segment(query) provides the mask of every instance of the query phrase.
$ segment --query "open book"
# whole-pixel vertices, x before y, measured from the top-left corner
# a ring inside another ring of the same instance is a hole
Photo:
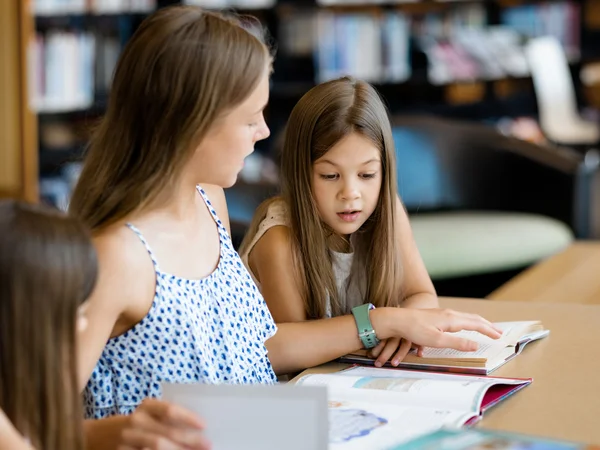
[[[488,409],[531,383],[533,379],[520,379],[481,377],[477,376],[363,367],[358,366],[332,374],[308,374],[297,379],[296,386],[327,386],[329,409],[329,450],[388,449],[427,433],[443,428],[457,428],[477,422]]]
[[[489,374],[519,354],[528,343],[546,337],[549,333],[539,321],[522,321],[520,322],[500,322],[493,324],[504,331],[502,336],[497,341],[479,333],[471,331],[462,331],[455,334],[477,342],[479,346],[478,350],[471,352],[462,352],[450,349],[425,348],[422,357],[418,356],[414,350],[409,353],[397,368],[424,370],[431,370],[441,372],[453,372],[483,375]],[[373,365],[375,360],[368,357],[366,351],[361,350],[341,358],[339,362],[366,365]],[[388,361],[387,366],[392,367]]]

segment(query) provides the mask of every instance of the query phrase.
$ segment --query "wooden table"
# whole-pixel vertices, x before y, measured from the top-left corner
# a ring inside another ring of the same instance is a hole
[[[600,304],[600,241],[581,241],[573,244],[563,251],[526,270],[490,294],[487,298],[494,300],[540,302],[549,302],[589,304]]]
[[[493,321],[540,320],[551,330],[550,336],[540,341],[528,345],[523,353],[493,373],[494,376],[517,377],[533,377],[533,383],[487,412],[480,426],[492,429],[510,431],[600,445],[600,306],[571,304],[545,304],[526,302],[514,302],[456,299],[441,299],[442,306],[462,311],[478,313]],[[349,366],[341,364],[330,364],[303,372],[319,373],[337,371]]]

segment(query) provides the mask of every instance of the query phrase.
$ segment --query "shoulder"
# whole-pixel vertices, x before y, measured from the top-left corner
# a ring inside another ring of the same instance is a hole
[[[284,225],[289,225],[289,209],[287,204],[283,198],[279,197],[274,198],[270,199],[265,215],[265,220],[276,220],[279,224]]]
[[[257,241],[249,255],[249,262],[250,266],[256,269],[255,273],[260,276],[261,271],[264,273],[273,269],[288,269],[292,263],[292,235],[289,227],[280,225],[276,225],[265,231],[261,238]]]
[[[152,261],[139,237],[123,223],[111,226],[94,235],[93,241],[97,251],[99,267],[97,287],[94,294],[94,301],[100,302],[105,306],[111,304],[122,313],[128,306],[128,300],[145,296],[148,292],[149,286],[154,284],[154,270]]]
[[[93,235],[93,240],[97,250],[99,259],[104,262],[109,263],[111,267],[117,267],[121,269],[133,266],[138,266],[140,263],[149,261],[148,255],[139,237],[124,223],[120,223],[103,230]]]
[[[246,235],[245,241],[240,250],[245,255],[253,250],[256,243],[266,240],[264,235],[269,234],[268,241],[272,239],[271,235],[276,237],[273,239],[279,239],[279,233],[284,233],[288,236],[290,223],[286,203],[281,197],[273,197],[262,202],[257,208],[255,212],[254,217]],[[276,227],[280,227],[284,229],[271,233],[268,232]]]

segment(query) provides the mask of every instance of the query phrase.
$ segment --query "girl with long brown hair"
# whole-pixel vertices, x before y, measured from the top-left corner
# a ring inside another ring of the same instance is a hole
[[[127,415],[147,397],[159,397],[161,382],[244,383],[276,383],[276,373],[286,373],[330,360],[361,347],[355,323],[344,317],[304,324],[275,324],[265,302],[232,245],[223,188],[233,185],[246,157],[253,152],[255,143],[270,135],[262,114],[268,100],[272,56],[260,33],[248,21],[188,6],[162,8],[145,20],[127,44],[117,64],[107,111],[89,146],[82,172],[71,202],[70,211],[92,229],[99,257],[99,279],[88,305],[89,324],[80,347],[80,380],[85,386],[85,416],[96,419],[88,422],[88,436],[104,435],[107,449],[128,420]],[[407,336],[424,345],[454,346],[464,349],[473,344],[442,332],[470,328],[499,337],[489,322],[477,316],[433,311],[417,316],[372,315],[380,338]],[[166,420],[159,425],[176,436],[183,429]],[[170,439],[173,448],[189,449],[192,445]],[[149,433],[156,429],[153,423],[146,423]]]
[[[292,111],[286,130],[281,156],[282,196],[267,200],[259,208],[240,248],[240,254],[261,291],[276,322],[301,322],[305,320],[352,314],[354,308],[369,302],[376,307],[439,308],[437,296],[414,241],[408,219],[397,192],[395,148],[386,108],[375,89],[367,83],[346,77],[318,85],[305,94]],[[370,351],[379,367],[393,356],[392,364],[397,366],[411,348],[410,340],[395,338],[383,340]]]
[[[80,334],[86,329],[86,302],[95,285],[97,276],[97,258],[89,232],[80,222],[53,209],[11,200],[2,200],[0,204],[0,449],[82,450],[84,445],[76,350]],[[191,413],[154,399],[138,408],[118,443],[139,449],[136,436],[141,434],[147,440],[152,439],[136,423],[150,420],[162,410],[170,408],[183,416]]]
[[[84,323],[82,306],[92,290],[96,279],[96,256],[89,237],[83,226],[74,220],[42,208],[13,201],[1,201],[0,206],[0,406],[19,433],[26,437],[35,449],[83,449],[80,397],[77,388],[77,371],[75,353],[77,329]]]

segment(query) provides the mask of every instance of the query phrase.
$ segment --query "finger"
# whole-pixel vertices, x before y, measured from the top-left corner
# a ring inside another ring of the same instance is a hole
[[[385,346],[379,355],[375,363],[375,367],[382,367],[390,358],[398,348],[400,342],[400,338],[389,338]]]
[[[476,351],[478,348],[478,343],[476,342],[447,333],[440,333],[440,337],[436,340],[435,347],[444,348],[449,348],[454,349],[459,351],[468,352]]]
[[[371,358],[375,359],[378,357],[385,346],[387,342],[387,340],[383,340],[378,343],[378,345],[370,350],[369,349],[368,356]]]
[[[168,437],[161,433],[143,429],[128,428],[123,431],[121,436],[124,449],[165,450],[210,450],[210,444],[207,438],[201,435],[195,430],[196,437],[184,439],[181,435]]]
[[[201,448],[206,444],[206,440],[199,429],[188,426],[181,426],[182,422],[177,415],[173,416],[169,410],[176,409],[164,402],[145,401],[130,417],[128,430],[138,432],[133,434],[133,438],[137,437],[139,433],[143,433],[148,437],[148,442],[152,443],[158,440],[163,446],[167,445],[166,449],[170,449],[169,445],[174,445],[175,449],[191,447],[193,449]],[[124,439],[125,444],[132,445],[132,443]],[[166,404],[168,406],[167,410],[164,409]],[[150,415],[154,412],[157,416]],[[149,447],[153,450],[156,447]]]
[[[471,319],[472,320],[481,322],[491,326],[493,326],[492,322],[477,314],[471,313],[460,312],[455,310],[449,309],[443,309],[438,311],[440,311],[450,318],[457,319],[467,320]]]
[[[394,356],[392,361],[392,365],[395,367],[405,358],[411,349],[412,345],[413,344],[409,341],[403,339],[398,350]]]
[[[474,318],[470,323],[466,325],[464,329],[474,331],[476,331],[493,339],[499,339],[502,335],[502,333],[496,330],[496,328],[489,324],[481,322]]]
[[[424,347],[419,345],[417,347],[416,345],[417,354],[418,355],[416,356],[423,357],[424,351]]]
[[[117,450],[139,450],[141,449],[139,448],[132,447],[128,445],[119,445],[121,446],[117,447]],[[152,450],[152,449],[148,447],[144,447],[140,450]]]
[[[186,447],[176,444],[159,435],[153,433],[148,430],[136,429],[124,429],[121,435],[121,438],[125,445],[125,448],[130,449],[166,450],[187,450]]]
[[[463,330],[476,331],[493,339],[498,339],[502,334],[492,325],[492,323],[481,317],[473,314],[460,313],[453,311],[447,311],[446,316],[447,320],[442,331],[455,332]]]
[[[152,398],[148,398],[143,401],[139,408],[141,408],[150,415],[160,421],[172,424],[181,427],[186,427],[200,429],[198,430],[204,429],[204,424],[203,420],[190,410],[171,403]]]

